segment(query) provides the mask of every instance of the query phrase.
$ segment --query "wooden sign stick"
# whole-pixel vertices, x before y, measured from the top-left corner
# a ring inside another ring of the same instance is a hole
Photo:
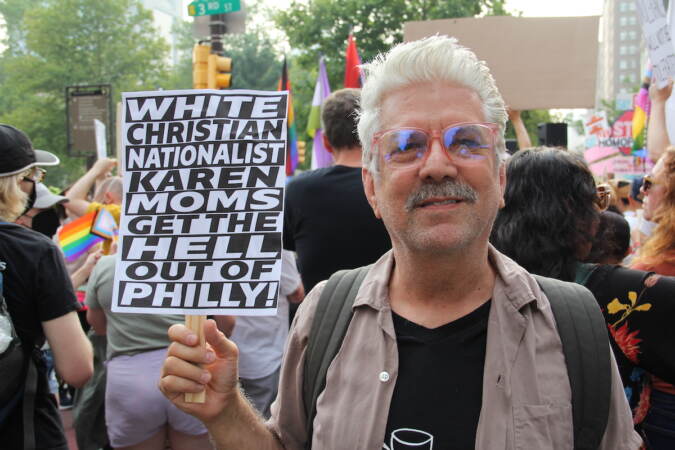
[[[185,323],[186,327],[195,332],[199,339],[199,345],[203,347],[205,346],[205,337],[203,328],[206,318],[204,315],[185,315]],[[199,393],[185,393],[185,402],[190,403],[204,403],[206,391],[205,390]]]

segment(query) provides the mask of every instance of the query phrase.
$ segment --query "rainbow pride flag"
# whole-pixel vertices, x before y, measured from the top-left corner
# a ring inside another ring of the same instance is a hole
[[[63,251],[67,262],[73,262],[95,245],[103,241],[102,237],[92,234],[91,231],[98,213],[97,211],[93,211],[63,226],[58,235],[59,244]]]
[[[649,96],[649,88],[652,76],[652,67],[650,63],[645,72],[641,88],[634,98],[634,111],[632,125],[632,137],[634,142],[632,150],[632,154],[636,155],[645,147],[646,141],[646,127],[651,107],[651,102]]]

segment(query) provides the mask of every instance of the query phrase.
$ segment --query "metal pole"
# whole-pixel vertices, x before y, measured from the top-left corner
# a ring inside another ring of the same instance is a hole
[[[210,22],[209,24],[211,36],[211,53],[216,55],[223,56],[223,50],[222,37],[226,32],[226,28],[225,19],[223,14],[210,15]]]

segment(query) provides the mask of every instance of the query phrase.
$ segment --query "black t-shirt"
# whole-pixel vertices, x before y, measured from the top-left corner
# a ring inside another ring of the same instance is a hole
[[[376,218],[365,196],[361,175],[361,168],[342,166],[333,166],[307,172],[298,176],[288,184],[286,192],[283,236],[285,249],[296,251],[298,255],[298,264],[305,289],[308,293],[318,282],[326,279],[335,272],[342,269],[349,269],[371,264],[391,248],[390,238],[382,222]]]
[[[4,294],[12,320],[19,336],[27,346],[34,345],[39,348],[44,342],[45,338],[42,328],[41,322],[57,318],[77,309],[78,305],[60,250],[44,235],[15,224],[0,222],[0,260],[7,265],[3,273]],[[36,434],[36,445],[40,448],[67,448],[67,446],[55,401],[49,393],[44,361],[38,361],[39,384],[36,399],[35,426]],[[0,446],[10,448],[22,448],[22,436],[21,405],[10,415],[11,419],[0,430]]]
[[[416,324],[392,312],[397,339],[399,360],[398,375],[388,415],[384,448],[393,449],[473,450],[481,407],[483,371],[484,367],[490,300],[466,316],[434,329],[429,329]]]

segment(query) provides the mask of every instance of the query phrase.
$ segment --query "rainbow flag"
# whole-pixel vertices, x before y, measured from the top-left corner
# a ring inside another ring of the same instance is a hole
[[[95,245],[103,241],[104,239],[91,233],[91,230],[98,213],[97,211],[93,211],[63,226],[58,235],[59,244],[63,251],[67,262],[73,262]]]
[[[287,63],[286,58],[284,58],[281,77],[279,82],[278,89],[280,91],[288,91],[288,101],[287,132],[286,170],[286,176],[292,176],[299,162],[297,146],[297,131],[294,116],[293,102],[292,101],[291,84],[288,76]]]
[[[646,129],[647,120],[650,113],[651,104],[649,96],[649,88],[652,76],[652,68],[650,63],[647,68],[644,75],[643,82],[639,91],[634,98],[634,109],[632,125],[632,135],[633,141],[632,154],[638,154],[645,147]]]

